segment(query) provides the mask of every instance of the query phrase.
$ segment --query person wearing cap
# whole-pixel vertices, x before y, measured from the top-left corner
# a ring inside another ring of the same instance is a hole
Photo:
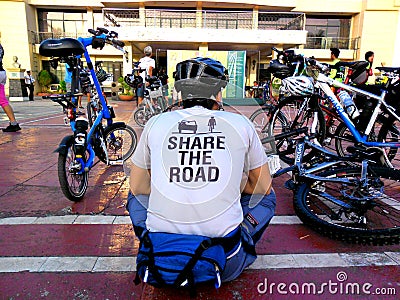
[[[151,59],[152,54],[152,50],[151,46],[146,46],[144,49],[144,54],[146,55],[139,60],[138,68],[143,69],[145,69],[145,71],[141,72],[140,75],[143,79],[143,85],[142,85],[137,88],[138,106],[142,103],[144,95],[144,91],[145,87],[144,84],[146,84],[146,76],[153,76],[153,70],[155,67],[155,61],[152,57]]]
[[[199,235],[212,238],[229,237],[239,232],[238,239],[226,248],[226,265],[221,274],[222,282],[232,280],[239,276],[243,270],[254,262],[256,258],[255,246],[268,225],[275,211],[276,197],[271,185],[272,181],[265,151],[253,125],[244,115],[223,111],[222,92],[230,79],[226,69],[219,61],[209,58],[198,57],[178,63],[174,75],[174,88],[182,95],[183,109],[153,116],[146,124],[133,157],[130,178],[130,189],[127,206],[132,221],[136,236],[141,237],[144,232],[192,235]]]
[[[338,58],[340,54],[340,50],[337,48],[330,48],[331,54],[331,58],[332,62],[329,64],[332,66],[331,71],[329,76],[330,78],[334,78],[337,76],[338,70],[334,67],[339,61],[340,63],[340,59]]]

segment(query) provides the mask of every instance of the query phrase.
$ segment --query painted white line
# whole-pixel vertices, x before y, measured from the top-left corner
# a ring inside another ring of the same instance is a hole
[[[14,225],[37,224],[61,225],[66,224],[111,224],[130,225],[132,224],[129,216],[99,215],[67,215],[63,216],[34,217],[18,217],[0,218],[0,225]],[[280,225],[287,225],[302,224],[301,220],[296,216],[274,216],[269,224]]]
[[[43,127],[58,127],[69,128],[69,125],[66,125],[62,123],[58,123],[60,124],[21,124],[19,125],[23,125],[24,128]]]
[[[0,257],[0,273],[22,272],[26,271],[33,272],[131,272],[135,270],[136,256],[122,257],[87,256],[71,257],[55,257]],[[387,266],[399,265],[391,256],[400,256],[400,252],[390,252],[390,256],[384,253],[334,253],[312,254],[292,254],[270,255],[259,255],[257,259],[249,268],[255,270],[282,269],[305,268],[354,267]],[[365,260],[360,259],[362,257],[369,257]]]
[[[19,124],[22,125],[23,125],[36,122],[43,121],[51,119],[58,118],[64,115],[62,114],[58,115],[57,115],[49,117],[37,119],[21,123]]]

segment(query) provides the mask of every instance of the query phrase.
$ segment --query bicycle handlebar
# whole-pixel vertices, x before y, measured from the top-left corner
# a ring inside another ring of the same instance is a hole
[[[92,34],[95,38],[100,39],[102,39],[107,43],[111,45],[117,49],[122,51],[125,55],[127,53],[125,49],[122,48],[126,45],[123,41],[119,40],[118,39],[118,33],[114,31],[109,31],[105,28],[97,27],[97,29],[96,30],[92,29],[88,29],[88,32]]]

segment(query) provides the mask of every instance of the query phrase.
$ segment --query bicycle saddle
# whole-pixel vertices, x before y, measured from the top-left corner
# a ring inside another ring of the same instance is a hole
[[[398,67],[376,67],[376,69],[378,69],[380,71],[387,72],[396,73],[400,73],[400,68]]]
[[[350,69],[356,70],[363,69],[364,71],[369,64],[369,62],[365,61],[361,61],[343,62],[341,61],[332,66],[332,68],[347,67],[352,68]]]
[[[48,39],[42,42],[39,47],[39,51],[40,55],[47,57],[66,57],[76,55],[80,55],[84,53],[85,49],[82,43],[75,39],[71,38],[63,38],[61,39]]]
[[[277,60],[271,60],[270,64],[269,65],[268,70],[277,77],[281,79],[291,76],[291,72],[290,68],[286,65],[281,63]]]

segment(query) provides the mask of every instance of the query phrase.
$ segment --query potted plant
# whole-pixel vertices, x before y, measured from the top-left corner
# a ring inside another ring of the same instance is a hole
[[[57,91],[60,93],[66,93],[67,91],[66,83],[63,79],[62,82],[61,80]]]
[[[48,94],[49,86],[52,82],[53,79],[52,78],[51,74],[46,70],[41,70],[38,75],[38,82],[41,88],[41,93],[38,93],[39,96],[46,95]]]
[[[119,99],[125,101],[129,101],[133,100],[134,96],[132,90],[132,88],[125,82],[123,77],[119,77],[118,80],[119,84],[121,85],[123,89],[122,93],[119,93]]]

